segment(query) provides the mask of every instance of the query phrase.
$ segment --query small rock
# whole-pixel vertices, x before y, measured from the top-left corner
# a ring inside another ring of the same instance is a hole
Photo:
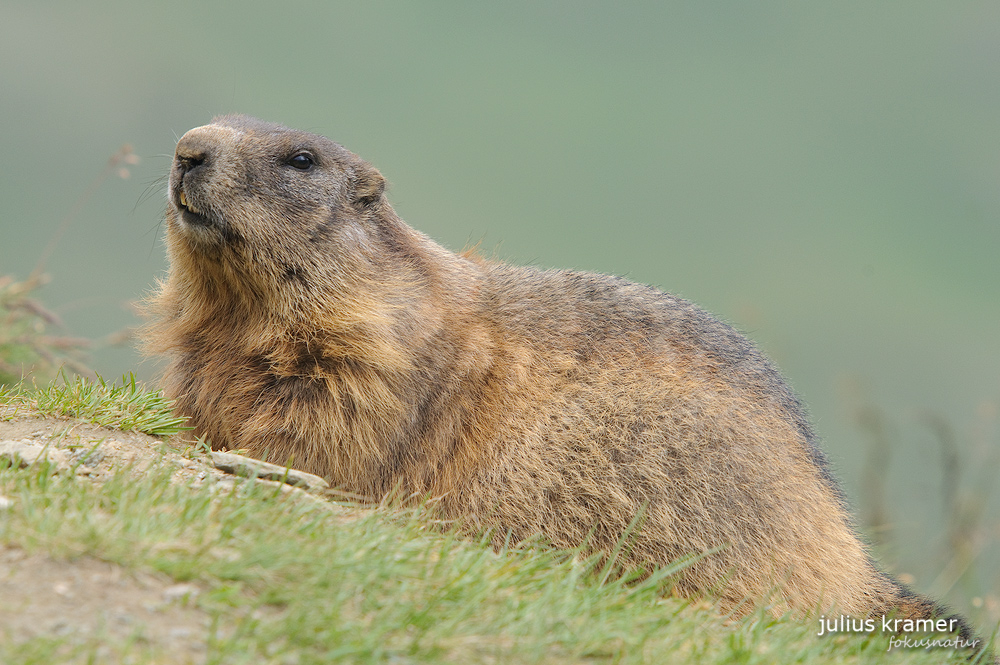
[[[96,465],[101,463],[106,458],[106,452],[99,448],[92,448],[87,450],[81,451],[74,455],[74,459],[80,463],[86,465]]]
[[[67,457],[64,451],[55,448],[42,446],[25,439],[18,441],[8,440],[0,442],[0,461],[5,461],[9,464],[22,469],[33,464],[41,458],[46,459],[60,469],[67,468]]]
[[[72,634],[74,631],[74,627],[68,621],[62,620],[57,620],[51,624],[50,630],[57,636],[66,636]]]
[[[5,510],[9,509],[13,506],[14,502],[10,499],[4,496],[0,495],[0,510]]]
[[[308,490],[319,490],[328,488],[329,484],[321,477],[311,474],[231,453],[219,452],[212,452],[211,456],[215,467],[225,472],[240,476],[281,482]]]
[[[0,459],[5,460],[11,465],[21,468],[28,466],[34,462],[42,453],[42,447],[31,443],[26,440],[18,441],[6,440],[8,441],[0,441]]]
[[[163,590],[163,597],[165,602],[170,603],[178,601],[184,601],[195,598],[200,592],[199,588],[192,584],[186,584],[182,583],[169,586]]]
[[[230,477],[224,477],[217,480],[212,486],[213,493],[229,492],[236,488],[236,481]]]
[[[128,626],[133,624],[134,620],[132,616],[121,610],[121,608],[118,608],[111,618],[113,622],[119,625],[124,626]]]

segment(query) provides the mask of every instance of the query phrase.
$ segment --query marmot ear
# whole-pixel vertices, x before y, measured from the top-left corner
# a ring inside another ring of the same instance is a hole
[[[360,205],[369,205],[377,201],[384,191],[385,185],[385,180],[378,170],[373,167],[367,165],[357,171],[356,176],[353,197],[354,203]]]

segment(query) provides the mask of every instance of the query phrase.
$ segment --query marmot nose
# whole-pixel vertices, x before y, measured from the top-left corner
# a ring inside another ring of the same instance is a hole
[[[183,135],[178,142],[175,153],[175,166],[183,174],[202,166],[210,166],[217,159],[225,144],[231,143],[237,138],[231,129],[217,125],[208,125],[192,129]]]
[[[178,144],[175,153],[175,168],[183,174],[207,163],[211,163],[212,151],[212,146],[207,142],[196,137],[189,138],[186,134]]]

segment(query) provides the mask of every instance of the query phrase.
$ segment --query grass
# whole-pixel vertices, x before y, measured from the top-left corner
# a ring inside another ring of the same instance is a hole
[[[88,554],[132,568],[156,570],[180,581],[196,580],[210,589],[199,602],[222,629],[210,639],[209,662],[288,662],[536,663],[581,662],[610,663],[673,662],[719,663],[824,662],[884,662],[885,638],[817,639],[813,628],[762,616],[731,626],[706,611],[662,595],[662,578],[633,584],[596,582],[593,561],[535,547],[496,552],[483,544],[432,530],[418,512],[405,517],[376,511],[346,522],[311,503],[275,499],[273,490],[248,484],[246,491],[219,496],[170,483],[168,472],[135,480],[123,474],[99,488],[72,479],[7,470],[0,473],[0,488],[17,506],[0,521],[1,542],[70,559]],[[914,651],[898,662],[941,662],[943,653]],[[48,662],[32,657],[17,661],[0,647],[3,662]],[[49,638],[32,648],[51,649]]]
[[[187,419],[173,415],[170,401],[164,398],[161,391],[150,391],[137,384],[134,375],[130,373],[123,378],[121,385],[106,383],[102,377],[92,380],[78,376],[68,379],[63,373],[61,382],[54,381],[41,388],[27,389],[23,383],[10,386],[0,386],[0,402],[15,408],[8,418],[12,417],[17,410],[26,408],[44,415],[74,417],[97,425],[125,431],[137,431],[160,437],[166,437],[188,429],[184,425]]]
[[[100,485],[71,475],[51,475],[46,468],[0,469],[0,492],[11,504],[0,512],[0,545],[43,553],[69,563],[84,555],[119,564],[128,570],[155,573],[205,589],[192,603],[210,618],[205,663],[331,663],[921,663],[966,662],[964,654],[941,650],[899,650],[887,655],[888,637],[881,634],[816,637],[817,625],[776,619],[763,612],[736,622],[717,615],[706,601],[685,602],[664,593],[669,584],[668,570],[644,579],[606,577],[597,559],[531,544],[495,551],[483,541],[470,538],[436,524],[423,509],[359,509],[283,494],[264,484],[245,482],[231,490],[175,483],[166,465],[138,475],[124,469]],[[145,392],[130,379],[122,387],[77,382],[35,390],[5,391],[0,402],[21,409],[45,408],[127,428],[176,428],[160,395]],[[12,664],[108,662],[107,645],[98,639],[80,642],[50,636],[18,641],[0,641],[0,662]],[[116,647],[116,662],[171,662],[169,650],[140,640]]]

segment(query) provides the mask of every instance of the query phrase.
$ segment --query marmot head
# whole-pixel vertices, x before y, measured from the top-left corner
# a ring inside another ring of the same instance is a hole
[[[167,242],[173,265],[190,266],[201,279],[214,277],[226,283],[226,291],[273,293],[285,282],[308,286],[311,279],[328,283],[330,269],[343,268],[370,246],[387,211],[391,213],[383,194],[385,180],[375,168],[343,147],[323,137],[240,115],[217,116],[211,124],[189,130],[178,142],[169,180],[167,219]]]

